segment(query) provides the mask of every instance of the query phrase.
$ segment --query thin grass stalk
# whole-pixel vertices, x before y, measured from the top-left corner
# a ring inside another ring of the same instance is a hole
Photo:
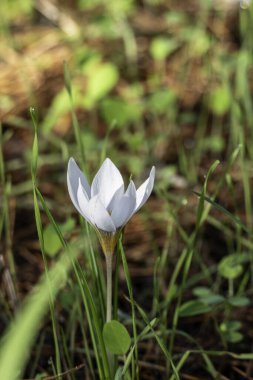
[[[38,189],[36,189],[38,195],[44,210],[46,213],[60,240],[67,253],[74,270],[74,271],[79,287],[84,304],[88,321],[96,359],[99,372],[100,379],[110,379],[110,373],[104,344],[101,331],[101,327],[99,323],[95,306],[93,301],[92,296],[85,277],[83,272],[78,263],[73,260],[73,255],[68,245],[64,239],[60,230],[48,208],[42,195]],[[102,363],[101,365],[99,352],[97,347],[100,347],[102,358]],[[97,335],[98,343],[96,337]]]
[[[122,375],[128,374],[127,373],[127,371],[131,363],[132,357],[134,355],[135,345],[136,344],[134,344],[131,349],[126,358],[124,356],[124,366],[122,370]],[[154,327],[157,322],[157,320],[156,318],[152,320],[149,325],[145,326],[145,327],[142,332],[138,335],[137,339],[137,343],[138,342],[145,338],[151,329],[152,328]],[[155,335],[152,333],[153,334],[152,337]]]
[[[71,80],[69,71],[67,63],[65,61],[64,66],[64,74],[65,86],[69,96],[71,112],[72,122],[76,141],[81,158],[82,168],[85,169],[86,167],[85,163],[86,163],[85,151],[80,128],[76,114],[74,108],[74,102],[73,97]]]
[[[190,267],[194,251],[193,246],[191,246],[187,249],[186,254],[186,256],[185,263],[183,271],[183,278],[181,284],[179,288],[179,295],[177,299],[177,302],[173,317],[172,326],[172,333],[170,337],[169,346],[170,357],[171,355],[172,357],[173,346],[174,348],[174,343],[179,316],[179,308],[181,304],[183,295],[183,293],[185,289],[186,282]],[[170,363],[167,364],[169,364],[167,368],[168,374],[169,374],[170,367]]]
[[[135,348],[135,353],[134,357],[132,361],[132,380],[138,380],[139,378],[139,373],[138,356],[137,335],[136,317],[133,293],[132,285],[130,275],[126,258],[122,242],[122,234],[119,240],[119,247],[124,271],[127,284],[128,291],[130,299],[132,316],[133,335]]]
[[[32,179],[34,191],[35,211],[38,234],[39,234],[39,239],[41,243],[43,258],[46,264],[46,259],[44,253],[44,245],[43,238],[42,225],[40,217],[40,213],[38,204],[37,197],[38,196],[46,213],[56,232],[59,237],[62,244],[68,253],[69,252],[69,248],[64,239],[58,226],[54,220],[41,194],[36,186],[36,179],[38,156],[38,148],[37,125],[35,111],[31,108],[31,114],[33,122],[35,129],[35,134],[32,155],[32,161],[31,165]],[[93,340],[93,345],[96,356],[100,379],[109,379],[109,375],[106,375],[109,371],[106,356],[106,355],[102,352],[106,350],[101,346],[104,369],[100,364],[100,361],[94,334],[92,334]],[[82,284],[80,280],[76,266],[71,254],[69,256],[73,266],[79,285],[86,309],[87,313],[87,316],[89,316],[89,307],[84,294],[82,290]],[[55,344],[57,348],[56,353],[57,371],[60,364],[60,356],[59,352],[58,341],[56,340]],[[53,328],[55,340],[57,336],[55,327],[55,323],[53,322]],[[90,319],[90,331],[93,332],[92,324]],[[54,319],[54,313],[52,313],[52,322]],[[99,330],[97,325],[96,328],[99,336]],[[45,266],[47,276],[47,264]],[[105,376],[103,373],[103,369],[105,371]],[[101,336],[100,338],[100,344],[101,342]]]
[[[16,304],[17,296],[17,290],[16,271],[15,262],[12,249],[11,226],[10,217],[9,202],[9,198],[11,189],[11,185],[10,181],[7,181],[5,175],[5,169],[3,153],[3,136],[2,125],[0,122],[0,183],[2,187],[3,191],[2,196],[2,215],[0,223],[0,236],[1,238],[4,224],[5,226],[6,255],[11,276],[11,284],[10,284],[12,296],[11,296],[14,309]]]
[[[207,189],[207,184],[210,176],[214,171],[219,163],[219,161],[215,161],[211,166],[207,174],[199,200],[196,216],[196,226],[195,230],[190,237],[185,257],[183,271],[183,276],[181,284],[179,288],[179,295],[177,299],[176,309],[173,316],[172,329],[172,333],[170,337],[169,348],[170,356],[172,356],[173,349],[175,336],[179,318],[179,308],[181,304],[183,295],[185,288],[186,282],[191,264],[194,251],[196,245],[197,239],[200,229],[206,218],[208,214],[204,207],[206,191]],[[169,374],[170,370],[171,362],[167,362],[167,373]],[[210,207],[208,207],[209,212]]]
[[[92,378],[95,379],[95,371],[93,363],[91,356],[90,350],[84,324],[83,323],[83,317],[80,305],[78,303],[78,308],[77,312],[79,321],[84,344],[84,348],[87,358],[87,360],[91,374]]]
[[[136,308],[141,316],[143,320],[153,333],[156,340],[160,348],[168,362],[169,362],[174,374],[175,374],[176,378],[176,380],[180,380],[178,372],[173,362],[172,357],[166,346],[166,344],[158,335],[154,329],[153,325],[151,320],[150,322],[144,310],[134,301]],[[138,342],[138,337],[137,340]]]
[[[104,374],[106,380],[110,380],[111,378],[109,365],[105,346],[103,339],[101,328],[97,315],[95,305],[89,288],[85,277],[82,270],[81,269],[79,264],[77,262],[77,267],[79,267],[80,274],[82,278],[82,284],[84,288],[86,296],[88,301],[92,316],[94,325],[95,325],[95,330],[97,335],[98,341],[100,347],[102,359]]]
[[[36,345],[35,356],[34,354],[33,360],[32,367],[30,371],[30,376],[31,378],[35,378],[37,369],[38,368],[38,364],[40,359],[42,348],[45,342],[45,334],[43,331],[39,339],[39,340]]]
[[[61,328],[60,333],[62,344],[62,350],[64,354],[66,359],[66,363],[65,368],[71,368],[73,366],[71,360],[67,344],[66,336],[65,333],[63,329],[62,330]],[[74,376],[75,375],[70,372],[69,375],[71,379],[71,380],[75,380]]]
[[[0,349],[0,379],[9,380],[16,380],[22,376],[30,351],[36,335],[41,325],[43,316],[46,314],[49,304],[48,281],[45,274],[44,274],[37,285],[33,289],[23,304],[21,309],[17,314],[14,321],[7,330],[5,336],[1,342]],[[67,274],[70,269],[71,263],[65,254],[64,254],[48,272],[51,284],[52,296],[54,298],[62,285],[67,281]],[[76,257],[74,254],[73,259]]]
[[[247,166],[245,164],[245,143],[243,133],[241,133],[241,141],[240,141],[243,147],[241,150],[240,158],[240,162],[242,177],[244,194],[245,210],[246,215],[247,225],[251,230],[252,228],[252,212],[251,193],[251,189]]]
[[[159,308],[159,285],[160,285],[159,281],[159,277],[161,274],[160,270],[161,256],[158,256],[155,262],[153,274],[153,296],[152,315],[154,316],[156,315]]]
[[[37,167],[39,150],[38,147],[38,139],[37,128],[38,128],[35,111],[31,108],[31,114],[35,132],[32,153],[32,157],[31,170],[33,191],[34,205],[35,219],[41,251],[43,259],[48,288],[49,294],[49,304],[52,323],[53,334],[55,350],[56,364],[56,369],[57,375],[62,372],[60,355],[60,351],[58,339],[57,335],[57,324],[55,316],[55,312],[52,294],[50,280],[48,274],[48,266],[44,246],[44,242],[42,224],[38,202],[36,190],[37,174]]]

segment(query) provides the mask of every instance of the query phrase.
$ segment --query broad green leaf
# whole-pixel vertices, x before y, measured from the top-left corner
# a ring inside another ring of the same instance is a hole
[[[213,294],[211,290],[209,288],[205,287],[197,287],[193,289],[193,294],[197,296],[198,297],[205,297],[211,295],[209,294]]]
[[[227,338],[227,341],[231,343],[235,343],[239,342],[243,340],[243,336],[240,332],[236,331],[233,331],[229,332],[229,333],[226,338]]]
[[[15,380],[20,379],[31,349],[33,342],[42,322],[44,316],[48,310],[50,297],[55,297],[59,290],[66,281],[68,277],[67,274],[71,266],[71,262],[66,254],[59,259],[52,269],[48,272],[47,276],[42,276],[38,284],[33,289],[31,293],[27,297],[25,301],[15,317],[15,319],[8,328],[4,337],[1,342],[0,349],[0,379],[9,380]],[[50,281],[50,293],[48,287]],[[16,347],[22,347],[22,350]]]
[[[61,242],[58,236],[55,232],[54,227],[50,224],[46,226],[43,232],[44,244],[45,253],[52,257],[56,255],[62,246]]]
[[[75,226],[75,220],[72,218],[68,218],[65,223],[59,225],[60,229],[62,233],[71,232],[72,230]]]
[[[44,245],[44,249],[46,254],[52,257],[56,255],[62,247],[62,243],[59,237],[56,233],[54,228],[51,223],[44,228],[43,233]],[[60,230],[63,234],[70,231],[74,228],[75,223],[74,219],[70,218],[63,224],[58,224]]]
[[[250,302],[249,298],[248,298],[244,296],[233,296],[235,297],[231,297],[228,299],[228,303],[233,306],[240,307],[246,306],[250,304]]]
[[[191,300],[193,301],[189,301],[181,305],[179,309],[179,316],[181,317],[185,317],[198,315],[206,313],[211,311],[212,310],[209,306],[202,302],[197,300]]]
[[[204,303],[204,304],[211,305],[209,306],[219,304],[225,301],[225,297],[221,296],[223,295],[215,294],[211,294],[205,297],[200,298],[200,301]]]
[[[103,332],[103,336],[105,344],[105,345],[110,352],[114,354],[120,355],[124,355],[129,349],[131,343],[131,339],[128,332],[124,326],[119,322],[115,320],[112,320],[104,325]]]
[[[116,84],[118,80],[119,75],[116,66],[110,63],[100,63],[93,66],[89,66],[89,69],[87,73],[88,80],[87,84],[86,93],[84,101],[84,105],[88,108],[91,108],[97,101],[101,99],[111,91],[111,90]]]

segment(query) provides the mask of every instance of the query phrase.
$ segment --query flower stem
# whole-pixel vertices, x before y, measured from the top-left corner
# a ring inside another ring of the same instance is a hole
[[[105,255],[106,259],[106,264],[107,284],[107,288],[106,301],[107,299],[106,308],[106,322],[107,322],[111,321],[112,317],[112,265],[113,253],[110,252]]]

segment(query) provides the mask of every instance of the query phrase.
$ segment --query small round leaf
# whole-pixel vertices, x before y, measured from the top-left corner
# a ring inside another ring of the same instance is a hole
[[[219,264],[218,268],[219,272],[224,278],[233,280],[241,275],[243,271],[242,261],[242,257],[239,255],[235,254],[231,254],[231,255],[224,257]]]
[[[112,353],[117,355],[121,355],[125,354],[128,350],[130,346],[131,342],[131,339],[128,332],[124,326],[119,322],[115,320],[112,320],[104,325],[103,332],[103,336],[106,348]]]

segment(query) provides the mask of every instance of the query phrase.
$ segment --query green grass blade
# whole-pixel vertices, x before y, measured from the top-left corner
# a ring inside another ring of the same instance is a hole
[[[135,352],[135,356],[132,361],[132,379],[134,380],[139,378],[138,354],[137,337],[137,330],[136,321],[135,308],[133,294],[132,285],[130,275],[126,258],[122,242],[122,235],[119,240],[119,248],[124,271],[128,289],[130,300],[131,305],[132,317],[133,332],[134,338]]]
[[[24,303],[21,309],[18,313],[14,321],[8,329],[0,345],[0,379],[11,380],[21,379],[27,360],[29,360],[29,353],[35,338],[38,332],[43,318],[48,311],[50,298],[54,299],[58,291],[67,280],[67,274],[71,267],[71,264],[66,255],[63,255],[57,262],[52,269],[49,270],[47,276],[43,276],[38,284],[27,298]],[[48,278],[50,281],[50,294],[48,287]]]
[[[38,195],[43,208],[56,232],[63,246],[68,254],[68,257],[73,267],[77,281],[79,286],[86,311],[91,335],[93,344],[93,348],[95,352],[97,363],[101,379],[110,379],[110,374],[106,351],[103,340],[102,333],[102,327],[99,323],[98,317],[97,313],[90,290],[82,269],[80,268],[79,264],[74,261],[72,252],[70,251],[69,247],[65,241],[61,232],[50,211],[47,206],[45,201],[42,195],[38,189],[35,189]],[[103,366],[101,365],[99,352],[97,347],[99,347],[101,351],[102,361]]]

